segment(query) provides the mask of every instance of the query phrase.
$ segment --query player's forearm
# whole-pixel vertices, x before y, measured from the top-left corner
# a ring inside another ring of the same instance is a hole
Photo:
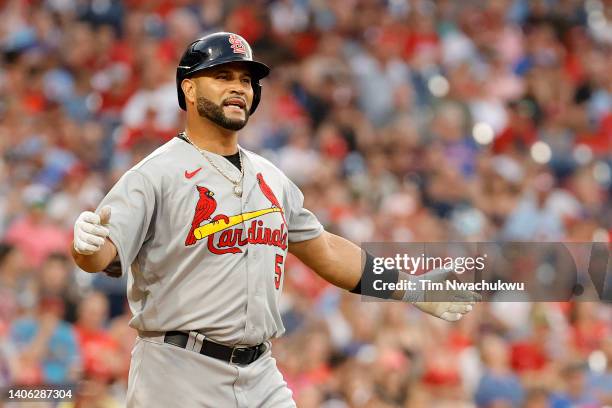
[[[325,280],[338,287],[351,291],[361,282],[361,286],[371,284],[371,264],[368,271],[364,272],[365,254],[359,247],[346,239],[325,231],[321,236],[311,240],[290,245],[289,250]],[[398,276],[391,274],[380,276],[381,280],[393,280],[393,284],[400,279],[411,279],[408,275],[399,272]],[[392,299],[403,300],[405,293],[405,289],[399,289],[387,294]],[[364,273],[367,273],[369,277],[365,282],[361,280]],[[366,294],[373,295],[371,290]]]
[[[76,264],[84,271],[92,273],[99,272],[105,269],[113,260],[117,254],[116,246],[107,238],[106,241],[99,251],[89,255],[80,254],[76,252],[73,244],[71,253]]]
[[[322,235],[312,240],[294,244],[290,244],[289,250],[314,271],[325,280],[338,287],[349,290],[353,289],[359,283],[363,268],[362,251],[358,246],[343,238],[325,231]]]

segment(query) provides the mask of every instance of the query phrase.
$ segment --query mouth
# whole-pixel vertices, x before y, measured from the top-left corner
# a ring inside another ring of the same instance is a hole
[[[223,106],[227,106],[237,108],[241,110],[245,110],[246,106],[246,101],[241,98],[233,97],[235,98],[231,98],[227,99],[223,102]]]

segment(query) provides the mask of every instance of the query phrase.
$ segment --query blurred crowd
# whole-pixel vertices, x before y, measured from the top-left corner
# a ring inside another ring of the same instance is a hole
[[[109,188],[129,168],[182,129],[183,117],[176,100],[175,68],[184,47],[199,35],[218,30],[238,32],[252,44],[257,58],[272,66],[272,75],[264,80],[262,103],[239,138],[241,145],[270,159],[301,187],[309,207],[329,231],[357,242],[510,241],[611,242],[612,225],[612,3],[608,0],[437,0],[225,0],[0,0],[0,385],[79,384],[76,399],[59,407],[123,407],[130,354],[135,335],[125,300],[125,280],[79,272],[69,256],[73,222],[81,211],[94,209]],[[287,335],[274,343],[274,355],[300,407],[555,407],[598,407],[612,404],[612,307],[603,303],[483,303],[458,324],[444,323],[403,304],[361,302],[360,298],[329,286],[293,258],[288,262],[282,306]]]

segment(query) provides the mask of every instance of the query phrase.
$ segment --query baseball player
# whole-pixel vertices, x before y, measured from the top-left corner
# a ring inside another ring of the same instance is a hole
[[[82,269],[89,272],[103,271],[116,276],[127,274],[127,295],[133,315],[130,325],[139,333],[132,355],[128,387],[127,407],[294,407],[292,396],[271,354],[270,339],[281,335],[284,329],[279,308],[279,298],[283,287],[285,261],[289,250],[322,277],[340,288],[361,294],[365,282],[371,281],[372,257],[368,255],[363,262],[361,249],[347,240],[326,232],[313,214],[303,207],[303,194],[283,173],[267,160],[239,146],[237,132],[244,127],[258,106],[261,96],[260,80],[268,75],[269,67],[254,60],[249,44],[237,34],[219,32],[198,39],[188,46],[179,63],[176,76],[179,106],[186,111],[186,130],[162,146],[125,173],[105,197],[95,212],[83,212],[74,223],[73,258]],[[447,320],[457,320],[471,309],[472,301],[427,303],[405,291],[389,291],[379,296],[411,301],[424,311]],[[382,276],[389,282],[398,281],[398,271],[388,269]]]

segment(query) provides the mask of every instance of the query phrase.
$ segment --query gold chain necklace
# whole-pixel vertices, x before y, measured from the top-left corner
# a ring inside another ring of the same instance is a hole
[[[237,197],[241,197],[243,192],[241,183],[244,176],[244,168],[242,160],[242,155],[239,148],[238,150],[240,166],[240,178],[237,180],[235,180],[230,177],[216,165],[212,159],[208,155],[206,151],[200,148],[192,142],[185,131],[180,134],[182,134],[188,142],[200,152],[207,160],[220,174],[234,185],[233,192]]]

